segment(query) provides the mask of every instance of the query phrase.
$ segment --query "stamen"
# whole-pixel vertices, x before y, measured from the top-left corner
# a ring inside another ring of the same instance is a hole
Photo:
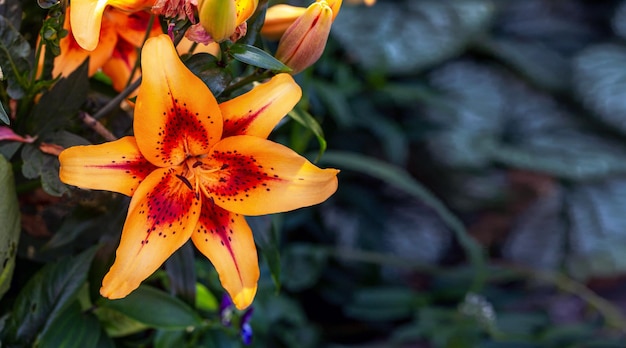
[[[230,166],[227,164],[223,164],[221,168],[219,169],[223,170],[228,168]]]
[[[192,185],[189,180],[185,177],[181,175],[177,174],[174,175],[179,179],[192,191],[194,191]]]
[[[200,161],[196,161],[192,166],[192,168],[196,168],[201,165],[204,164]]]

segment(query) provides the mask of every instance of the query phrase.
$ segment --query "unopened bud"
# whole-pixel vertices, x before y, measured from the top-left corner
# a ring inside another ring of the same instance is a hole
[[[306,10],[286,31],[279,42],[278,48],[275,57],[286,65],[292,69],[292,74],[296,74],[308,67],[317,61],[324,51],[333,21],[333,12],[331,7],[324,1],[311,4]]]
[[[334,21],[340,10],[342,4],[342,0],[316,0],[316,2],[323,2],[327,3],[330,8],[332,9],[333,13],[333,21]]]

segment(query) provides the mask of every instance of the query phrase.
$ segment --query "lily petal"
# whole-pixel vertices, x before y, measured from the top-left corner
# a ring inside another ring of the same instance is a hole
[[[73,8],[69,7],[67,9],[64,25],[64,29],[69,31],[68,35],[60,40],[60,48],[61,54],[55,58],[53,71],[52,72],[53,77],[62,76],[68,76],[89,57],[90,58],[88,75],[91,76],[106,63],[113,51],[117,41],[117,36],[112,26],[105,25],[98,34],[99,38],[99,44],[90,51],[84,49],[79,45],[75,39],[70,22],[71,13],[73,13]]]
[[[76,146],[66,149],[59,155],[60,167],[60,178],[62,182],[83,188],[113,191],[131,196],[145,177],[156,168],[141,155],[134,138],[129,136],[115,141],[96,145]]]
[[[155,165],[163,167],[179,164],[190,155],[199,155],[207,153],[213,144],[221,138],[223,121],[221,113],[216,100],[206,85],[182,63],[168,35],[160,35],[146,41],[141,55],[143,78],[136,101],[134,129],[138,145],[143,155]]]
[[[154,4],[154,0],[73,0],[71,4],[74,10],[70,17],[71,27],[81,30],[74,31],[74,36],[78,44],[83,48],[90,51],[95,49],[98,44],[99,35],[104,11],[107,6],[110,5],[123,11],[132,12],[150,8]]]
[[[98,44],[103,13],[108,4],[108,0],[74,0],[71,5],[73,10],[70,15],[71,27],[79,29],[74,31],[73,32],[76,42],[84,49],[90,51],[94,50]]]
[[[238,309],[244,309],[252,303],[257,290],[257,283],[260,274],[256,249],[251,229],[243,216],[229,212],[208,201],[204,202],[198,224],[191,238],[196,246],[213,264],[219,275],[221,284],[229,294]]]
[[[139,286],[141,282],[153,273],[171,255],[189,239],[200,216],[201,198],[183,182],[179,178],[182,173],[182,166],[171,168],[158,168],[145,178],[136,191],[131,201],[126,221],[122,233],[120,244],[117,249],[115,262],[104,278],[100,292],[105,297],[115,299],[124,297]]]
[[[258,137],[246,135],[225,138],[215,145],[207,159],[212,161],[211,167],[221,169],[204,175],[201,182],[205,194],[213,198],[216,205],[233,212],[245,215],[261,215],[282,212],[321,203],[337,190],[337,169],[320,169],[292,150],[280,144]]]
[[[120,92],[124,89],[129,81],[130,75],[134,68],[136,60],[138,59],[138,55],[137,48],[126,41],[122,39],[118,39],[117,43],[109,60],[102,67],[102,71],[111,78],[113,89]],[[137,79],[140,75],[138,69],[135,73],[131,82]]]
[[[236,24],[237,26],[241,24],[251,17],[254,13],[256,9],[258,4],[258,0],[236,0]]]
[[[250,91],[242,95],[228,101],[219,104],[224,120],[223,137],[246,134],[266,138],[279,121],[295,106],[302,96],[302,92],[299,86],[289,74],[282,73],[275,76],[268,82],[258,85]]]
[[[150,22],[151,14],[145,11],[130,12],[123,11],[115,8],[111,8],[104,13],[106,20],[115,24],[116,31],[118,35],[131,44],[136,47],[140,47],[143,45],[144,39],[148,30],[148,26]],[[163,33],[163,31],[157,18],[155,19],[149,33],[149,37],[157,36]]]

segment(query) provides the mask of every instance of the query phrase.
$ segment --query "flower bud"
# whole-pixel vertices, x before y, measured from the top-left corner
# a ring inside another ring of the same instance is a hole
[[[215,42],[221,42],[231,37],[236,32],[237,28],[249,18],[254,13],[259,0],[200,0],[198,6],[199,19],[202,26],[211,36]]]
[[[292,23],[306,11],[306,8],[282,4],[277,4],[279,5],[272,6],[267,9],[263,26],[261,29],[261,35],[270,40],[278,40]]]
[[[331,8],[325,1],[312,3],[306,10],[286,31],[279,42],[277,51],[275,57],[286,65],[292,69],[292,74],[296,74],[308,67],[317,61],[323,52],[329,35],[333,19],[333,12]]]
[[[340,8],[342,4],[342,0],[316,0],[316,2],[323,2],[327,3],[330,8],[332,9],[333,13],[333,18],[332,16],[333,21],[334,21],[340,10]]]

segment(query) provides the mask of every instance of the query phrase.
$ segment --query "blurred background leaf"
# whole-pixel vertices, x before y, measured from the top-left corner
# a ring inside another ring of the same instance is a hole
[[[2,156],[0,156],[0,186],[2,189],[4,197],[0,203],[0,220],[3,226],[2,229],[3,233],[0,233],[0,299],[7,292],[10,286],[15,267],[17,252],[17,247],[21,230],[20,223],[20,216],[17,196],[15,190],[15,183],[11,164]]]
[[[30,45],[22,36],[16,27],[14,27],[13,23],[19,24],[19,19],[11,17],[8,19],[0,15],[0,61],[3,62],[1,67],[3,74],[8,82],[8,87],[6,91],[11,98],[18,99],[24,96],[24,89],[32,69],[33,65],[33,55]],[[16,8],[11,3],[7,3],[6,7],[3,5],[2,9],[8,11],[8,14],[16,14],[12,11],[18,11],[20,7]]]
[[[47,264],[36,274],[20,292],[13,306],[12,313],[5,331],[5,339],[8,344],[29,345],[35,342],[40,336],[44,336],[57,316],[71,304],[80,289],[85,283],[90,265],[96,249],[92,248],[76,256],[65,258],[56,263]]]

